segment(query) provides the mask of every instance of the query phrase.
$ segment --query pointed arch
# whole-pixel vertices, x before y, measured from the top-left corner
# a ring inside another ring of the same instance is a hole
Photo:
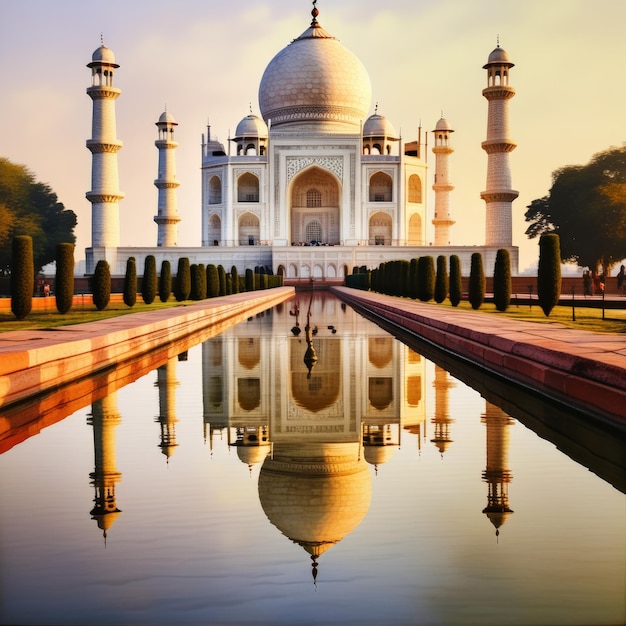
[[[208,188],[208,202],[210,205],[217,204],[221,204],[222,200],[222,186],[221,179],[218,175],[214,175],[209,179]]]
[[[207,238],[209,245],[219,245],[221,238],[221,218],[216,214],[214,214],[209,217],[208,223]]]
[[[247,212],[240,216],[238,224],[239,236],[239,245],[255,245],[259,243],[260,235],[260,227],[259,218],[250,212]]]
[[[370,245],[391,245],[392,241],[392,218],[388,214],[381,212],[377,212],[370,217],[369,224],[369,239]]]
[[[421,216],[417,213],[413,213],[409,219],[408,240],[408,245],[423,245],[424,239],[423,240],[422,220]]]
[[[249,172],[247,172],[238,177],[237,182],[237,198],[238,202],[259,202],[259,178],[255,175]]]
[[[408,203],[422,203],[422,182],[420,177],[416,174],[412,174],[408,180]]]
[[[391,176],[381,171],[375,173],[370,177],[369,184],[369,202],[392,202],[393,198],[392,190],[393,188],[393,182]]]

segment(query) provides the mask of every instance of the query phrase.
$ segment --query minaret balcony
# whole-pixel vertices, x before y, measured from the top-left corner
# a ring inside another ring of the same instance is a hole
[[[86,141],[86,146],[92,154],[99,153],[117,153],[123,146],[123,142],[116,140],[109,140],[105,141],[94,139],[90,139]]]
[[[489,154],[512,152],[517,146],[516,142],[512,140],[504,138],[496,139],[483,141],[481,144],[482,149]]]

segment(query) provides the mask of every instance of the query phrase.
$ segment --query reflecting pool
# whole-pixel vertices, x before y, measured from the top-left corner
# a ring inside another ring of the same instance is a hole
[[[566,443],[569,410],[549,406],[458,365],[451,365],[392,336],[328,294],[305,294],[190,346],[155,354],[12,411],[0,412],[0,560],[0,623],[32,625],[194,624],[531,625],[623,624],[626,619],[626,507],[623,468],[586,450],[586,440],[602,436],[583,429],[578,441]],[[553,432],[550,417],[567,426]],[[614,446],[610,436],[599,448]]]

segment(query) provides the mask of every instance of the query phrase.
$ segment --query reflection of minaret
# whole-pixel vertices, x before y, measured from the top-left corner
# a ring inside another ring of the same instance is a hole
[[[176,369],[177,357],[169,360],[166,364],[157,368],[157,380],[154,385],[158,387],[159,393],[159,415],[156,421],[160,423],[161,430],[161,434],[159,447],[161,448],[163,454],[167,457],[168,461],[177,445],[176,440],[175,425],[178,420],[176,417],[176,407],[175,388],[178,384],[176,377]]]
[[[431,442],[435,444],[442,456],[452,442],[449,431],[450,425],[455,422],[449,416],[449,389],[455,386],[455,383],[449,380],[449,376],[447,371],[439,366],[435,366],[435,379],[433,383],[435,390],[435,416],[432,421],[434,425],[434,436]]]
[[[95,467],[94,472],[90,474],[91,483],[95,488],[94,507],[91,511],[92,519],[96,520],[106,542],[107,532],[121,511],[117,508],[115,494],[115,484],[121,480],[121,476],[116,467],[116,456],[115,429],[122,421],[117,409],[116,394],[112,393],[104,398],[96,401],[92,405],[92,412],[88,419],[88,424],[93,425]]]
[[[483,480],[488,483],[488,504],[483,510],[496,529],[496,536],[499,536],[499,529],[513,511],[509,508],[508,495],[508,484],[512,479],[511,473],[508,467],[508,453],[509,441],[508,426],[514,424],[514,420],[498,407],[487,402],[485,413],[481,419],[486,425],[486,469],[483,473]]]

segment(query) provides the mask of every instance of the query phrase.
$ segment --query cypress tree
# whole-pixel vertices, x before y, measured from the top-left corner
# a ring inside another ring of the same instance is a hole
[[[183,257],[178,260],[177,272],[174,283],[174,294],[177,301],[180,302],[189,299],[191,288],[190,265],[189,259],[187,257]]]
[[[231,269],[232,289],[232,293],[239,293],[239,277],[237,268],[233,265]]]
[[[13,237],[12,244],[11,277],[11,311],[19,321],[26,318],[32,309],[32,301],[35,277],[34,269],[33,245],[31,236],[23,235]]]
[[[497,310],[503,312],[507,310],[510,304],[512,287],[511,285],[510,255],[508,249],[499,249],[496,256],[493,279],[494,303]]]
[[[212,298],[219,296],[219,277],[217,267],[213,264],[209,264],[207,267],[207,297]]]
[[[198,281],[198,292],[199,300],[206,299],[207,295],[207,285],[206,266],[201,263],[198,266],[198,274],[199,272]]]
[[[454,307],[458,306],[462,298],[462,279],[460,258],[456,255],[451,255],[449,261],[450,268],[449,281],[449,297],[451,305]]]
[[[418,299],[418,259],[413,257],[410,261],[409,272],[409,297],[413,299]]]
[[[558,304],[560,296],[561,278],[561,271],[560,266],[561,262],[560,241],[560,237],[555,233],[545,233],[540,237],[539,246],[539,253],[537,287],[538,301],[545,315],[549,316],[553,308]]]
[[[132,256],[127,259],[125,276],[123,294],[123,300],[126,305],[131,308],[136,304],[137,294],[137,283],[136,260]]]
[[[437,303],[442,303],[448,295],[449,285],[449,281],[447,269],[447,258],[443,255],[439,255],[437,258],[436,281],[435,280],[434,298]]]
[[[151,304],[155,299],[157,294],[158,282],[156,267],[156,258],[152,255],[148,255],[145,260],[143,277],[142,282],[142,298],[145,304]]]
[[[162,260],[161,269],[158,285],[159,297],[162,303],[167,302],[171,294],[172,288],[171,268],[171,264],[169,260]]]
[[[226,276],[226,273],[224,268],[221,264],[217,267],[219,282],[219,296],[223,296],[227,295]]]
[[[92,280],[92,295],[93,303],[99,311],[104,310],[110,301],[111,289],[111,281],[110,266],[106,260],[99,260],[96,266]]]
[[[419,258],[418,263],[418,296],[421,301],[427,302],[433,299],[435,286],[435,275],[434,260],[432,256],[424,256]]]
[[[69,312],[73,305],[74,291],[74,244],[70,243],[57,243],[56,266],[55,285],[56,305],[58,312],[62,314]]]
[[[249,267],[245,272],[245,285],[247,293],[255,290],[255,276],[253,270]]]
[[[471,263],[469,283],[469,301],[473,309],[476,310],[481,306],[484,301],[485,291],[485,278],[481,254],[476,252],[471,255]]]

